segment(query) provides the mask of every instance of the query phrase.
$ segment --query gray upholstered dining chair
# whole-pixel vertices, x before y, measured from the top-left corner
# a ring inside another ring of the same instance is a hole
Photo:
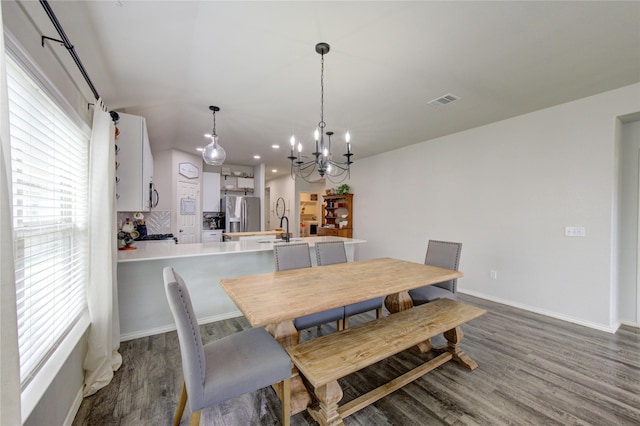
[[[250,328],[203,345],[198,325],[187,288],[182,278],[170,267],[165,267],[163,273],[166,295],[176,324],[181,353],[184,381],[173,425],[179,425],[187,400],[191,411],[190,426],[199,425],[201,410],[230,399],[278,383],[282,383],[282,425],[290,425],[290,379],[292,368],[291,359],[279,343],[263,328]]]
[[[462,243],[441,241],[433,240],[429,240],[424,264],[458,271]],[[408,291],[414,305],[419,305],[443,298],[457,299],[457,279],[450,280]]]
[[[312,266],[308,243],[285,243],[274,245],[274,254],[276,267],[276,271],[282,271],[303,268]],[[344,307],[340,307],[300,317],[294,320],[294,325],[298,331],[321,325],[329,322],[336,321],[336,326],[339,331],[343,329]],[[303,286],[300,291],[304,291]]]
[[[315,247],[318,266],[347,262],[347,258],[345,246],[343,241],[340,240],[336,241],[332,241],[316,242]],[[384,298],[380,297],[351,304],[345,306],[344,321],[343,325],[344,329],[348,328],[348,321],[350,316],[370,311],[371,310],[376,310],[376,318],[382,317],[382,306]]]

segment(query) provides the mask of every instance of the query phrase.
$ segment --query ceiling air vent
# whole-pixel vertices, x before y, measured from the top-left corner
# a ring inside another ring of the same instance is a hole
[[[447,94],[432,100],[428,102],[428,104],[435,107],[439,107],[447,105],[452,103],[460,99],[460,97],[451,93],[447,93]]]

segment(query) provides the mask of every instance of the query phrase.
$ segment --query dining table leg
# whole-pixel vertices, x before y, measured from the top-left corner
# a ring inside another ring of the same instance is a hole
[[[385,296],[384,302],[385,306],[390,313],[396,313],[405,310],[413,308],[413,302],[407,290],[402,292],[393,294]]]
[[[391,314],[410,309],[414,307],[413,301],[409,295],[408,291],[404,291],[398,293],[392,294],[385,297],[384,304],[387,309]],[[422,353],[428,352],[432,349],[432,345],[430,340],[416,344],[417,349]]]
[[[305,410],[312,402],[311,397],[300,376],[298,369],[293,364],[290,385],[290,399],[291,415],[297,414]],[[300,337],[298,331],[295,327],[292,320],[275,324],[271,324],[265,327],[268,332],[285,348],[299,344]],[[281,401],[283,400],[283,391],[281,383],[277,383],[272,386],[276,392]]]

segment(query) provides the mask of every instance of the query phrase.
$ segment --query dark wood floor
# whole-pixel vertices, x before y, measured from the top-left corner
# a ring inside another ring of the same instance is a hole
[[[347,425],[640,425],[640,329],[624,326],[614,335],[461,294],[460,300],[488,309],[489,313],[463,327],[462,349],[480,365],[472,372],[450,362],[346,419]],[[121,346],[123,365],[108,386],[83,401],[73,425],[170,425],[182,382],[181,362],[176,332],[124,342]],[[226,402],[203,412],[201,425],[274,425],[280,423],[280,405],[272,389],[268,388]],[[340,381],[345,402],[409,370],[428,356],[406,351]],[[243,317],[201,326],[203,341],[207,342],[250,327]],[[315,421],[305,412],[292,416],[292,425],[314,425]],[[374,317],[368,313],[350,319],[351,326]],[[303,333],[303,339],[314,337],[314,331]],[[335,330],[330,326],[323,326],[322,334]],[[181,424],[189,424],[186,413]]]

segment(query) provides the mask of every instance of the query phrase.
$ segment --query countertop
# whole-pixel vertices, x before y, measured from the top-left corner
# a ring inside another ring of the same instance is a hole
[[[223,233],[224,236],[231,238],[236,238],[248,236],[276,236],[280,235],[285,232],[282,230],[273,230],[271,231],[265,231],[243,232],[235,232]]]
[[[162,242],[135,242],[136,250],[122,250],[118,252],[118,262],[134,262],[163,259],[232,254],[235,253],[245,253],[267,251],[272,251],[274,243],[284,243],[280,240],[252,240],[188,244],[177,244]],[[328,236],[321,237],[292,238],[290,242],[306,242],[313,248],[316,242],[323,241],[328,241],[343,240],[346,245],[362,243],[367,242],[365,240]]]

